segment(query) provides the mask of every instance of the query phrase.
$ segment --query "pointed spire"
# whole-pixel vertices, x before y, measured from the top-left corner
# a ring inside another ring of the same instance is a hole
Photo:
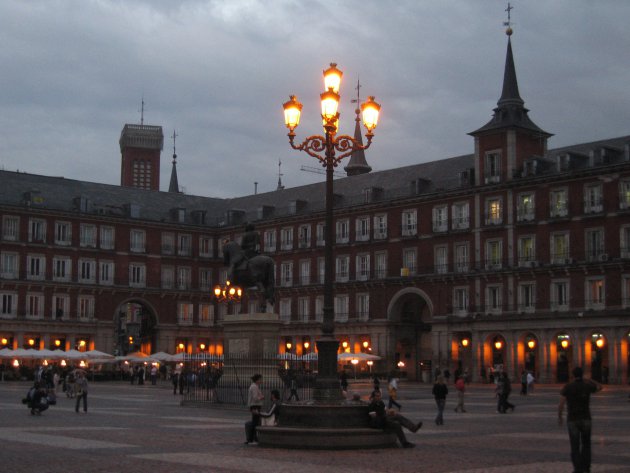
[[[517,127],[535,132],[547,137],[553,136],[539,128],[528,116],[529,110],[524,107],[524,102],[519,93],[515,64],[512,50],[511,39],[513,31],[508,20],[507,25],[506,33],[508,40],[503,82],[502,93],[495,109],[491,120],[479,129],[468,134],[473,136],[487,131],[508,128],[513,128]]]
[[[366,160],[364,149],[355,149],[352,153],[348,165],[343,168],[345,169],[347,176],[353,176],[371,172],[372,168],[368,164]],[[357,92],[357,98],[350,101],[357,104],[357,108],[355,110],[356,117],[355,118],[355,126],[354,137],[355,141],[361,145],[363,145],[361,128],[360,107],[360,89],[361,85],[358,79],[356,88]]]
[[[172,169],[170,181],[169,188],[168,192],[173,193],[180,193],[178,182],[176,166],[176,160],[177,158],[175,141],[176,143],[176,137],[178,136],[174,130],[172,137],[173,141],[173,154]]]
[[[282,184],[281,178],[283,175],[281,172],[281,161],[279,158],[278,165],[278,182],[277,189],[275,190],[280,190],[284,189],[284,186]]]

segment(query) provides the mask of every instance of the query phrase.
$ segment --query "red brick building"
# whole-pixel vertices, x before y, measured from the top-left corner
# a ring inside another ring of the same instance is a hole
[[[503,89],[491,121],[471,134],[475,142],[473,154],[372,173],[363,155],[352,157],[347,178],[335,180],[335,329],[343,350],[372,352],[384,358],[373,367],[381,372],[399,367],[412,379],[429,379],[434,368],[466,369],[475,381],[497,364],[515,377],[524,369],[532,370],[541,382],[565,381],[572,366],[581,365],[593,377],[623,384],[629,380],[630,302],[630,136],[547,150],[548,133],[532,122],[519,93],[511,46],[508,40]],[[0,343],[14,347],[69,348],[85,346],[105,351],[222,351],[222,321],[233,312],[256,312],[257,300],[246,295],[241,304],[229,307],[212,301],[211,286],[226,279],[219,242],[226,236],[238,240],[246,222],[254,223],[262,238],[262,251],[276,260],[276,311],[283,323],[278,349],[301,355],[313,351],[322,317],[323,291],[324,183],[229,199],[217,199],[158,191],[154,174],[159,171],[162,128],[126,125],[121,138],[122,164],[121,187],[0,170]],[[151,139],[145,152],[127,148],[126,131],[148,132]],[[151,154],[150,174],[145,163],[143,181],[130,171],[143,153]]]

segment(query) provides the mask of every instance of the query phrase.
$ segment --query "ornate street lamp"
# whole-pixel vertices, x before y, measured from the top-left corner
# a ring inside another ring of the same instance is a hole
[[[225,285],[216,285],[213,290],[214,296],[216,301],[220,303],[227,302],[239,302],[242,297],[242,288],[238,286],[233,286],[230,281],[226,281]]]
[[[291,148],[303,151],[319,160],[326,170],[325,245],[324,301],[323,308],[322,338],[316,341],[319,354],[318,359],[318,376],[314,396],[316,400],[334,400],[342,398],[336,374],[338,342],[334,337],[333,260],[333,170],[344,157],[350,156],[355,150],[364,150],[370,146],[378,120],[380,105],[375,102],[373,97],[369,97],[367,101],[361,105],[364,126],[367,130],[366,136],[367,144],[363,145],[352,137],[347,135],[337,135],[339,116],[338,108],[340,99],[339,90],[343,73],[337,68],[335,63],[331,63],[329,68],[324,71],[324,91],[321,95],[321,115],[325,134],[308,136],[301,144],[295,145],[295,129],[299,124],[302,106],[294,94],[290,96],[290,100],[283,104],[286,128],[290,129],[288,135]]]

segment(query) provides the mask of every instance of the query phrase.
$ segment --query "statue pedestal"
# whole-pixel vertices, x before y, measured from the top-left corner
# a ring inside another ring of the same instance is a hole
[[[224,338],[224,350],[226,354],[233,355],[253,355],[274,354],[278,352],[279,336],[281,323],[278,314],[270,313],[254,313],[252,314],[237,314],[228,316],[223,320]]]

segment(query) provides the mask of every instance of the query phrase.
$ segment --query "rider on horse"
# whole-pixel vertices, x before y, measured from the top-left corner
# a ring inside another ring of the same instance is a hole
[[[250,259],[260,254],[259,252],[260,244],[260,236],[253,224],[247,224],[245,228],[245,233],[242,238],[241,249],[244,251],[239,255],[238,255],[230,262],[229,275],[229,280],[235,280],[239,279],[238,276],[248,271],[248,264]]]

